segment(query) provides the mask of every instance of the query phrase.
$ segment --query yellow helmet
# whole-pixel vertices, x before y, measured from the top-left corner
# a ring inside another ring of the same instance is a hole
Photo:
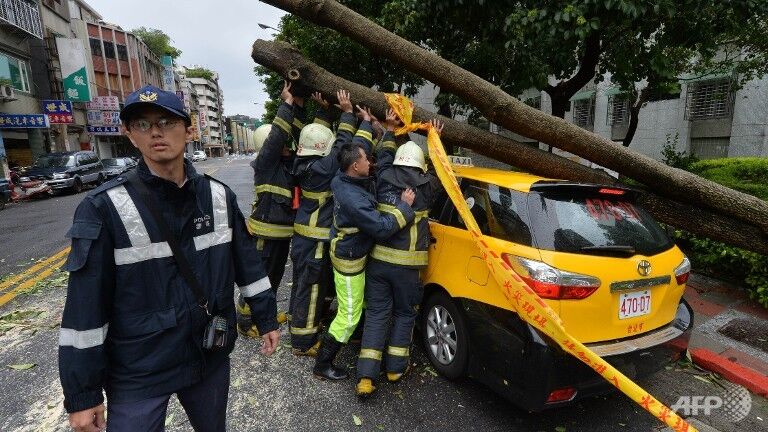
[[[423,151],[414,141],[409,141],[397,148],[393,165],[416,167],[421,169],[426,173],[427,168]]]
[[[263,145],[272,129],[272,124],[265,124],[260,126],[256,129],[254,133],[255,139],[255,150],[260,150],[263,146]]]
[[[302,128],[299,139],[298,147],[296,156],[327,156],[331,151],[335,138],[335,134],[327,127],[317,123],[312,123]]]

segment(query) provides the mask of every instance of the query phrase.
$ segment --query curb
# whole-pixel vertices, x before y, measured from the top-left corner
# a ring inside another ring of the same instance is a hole
[[[697,348],[690,351],[692,359],[695,363],[704,368],[710,370],[719,374],[729,381],[740,385],[748,389],[752,392],[763,397],[768,397],[768,376],[763,375],[751,369],[733,362],[707,349],[701,348]]]

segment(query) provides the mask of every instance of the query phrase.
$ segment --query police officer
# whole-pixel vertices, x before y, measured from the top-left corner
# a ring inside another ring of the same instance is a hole
[[[329,121],[319,118],[302,129],[293,170],[294,176],[301,190],[301,197],[294,224],[294,234],[291,247],[291,257],[293,265],[293,281],[290,304],[291,323],[290,328],[292,348],[295,355],[315,356],[319,347],[318,336],[320,319],[332,281],[331,265],[328,251],[332,219],[333,199],[330,185],[339,168],[337,155],[341,146],[350,142],[356,131],[356,121],[348,91],[340,90],[336,94],[342,112],[335,139]],[[326,111],[329,104],[317,93],[312,96]]]
[[[414,200],[414,192],[410,189],[401,192],[388,213],[378,211],[368,157],[370,142],[357,139],[342,148],[339,154],[340,171],[331,184],[334,195],[334,204],[331,252],[338,305],[337,313],[322,342],[313,371],[316,376],[337,381],[347,377],[346,370],[333,366],[333,360],[343,344],[347,343],[358,323],[362,311],[366,258],[375,241],[384,240],[413,221],[414,213],[410,206]],[[370,112],[359,108],[364,116],[357,135],[364,136],[359,131],[371,132]]]
[[[261,253],[272,288],[276,295],[284,273],[292,236],[295,212],[293,208],[294,190],[294,181],[291,172],[295,155],[289,147],[293,135],[297,136],[303,125],[305,116],[303,98],[294,96],[291,92],[291,83],[286,81],[280,95],[283,100],[271,125],[260,126],[256,131],[257,145],[260,149],[256,158],[251,164],[254,171],[254,200],[251,214],[247,221],[248,230],[256,239],[257,248]],[[238,302],[238,331],[249,337],[259,337],[258,331],[250,318],[250,310],[241,296]],[[287,320],[284,312],[278,312],[277,321],[280,325]]]
[[[236,337],[233,287],[236,283],[252,310],[263,340],[262,353],[272,354],[279,340],[274,294],[233,192],[221,182],[199,174],[183,156],[186,141],[192,137],[191,121],[180,99],[173,93],[148,85],[128,96],[120,115],[126,135],[144,157],[134,172],[115,179],[90,192],[77,208],[68,236],[72,238],[72,248],[64,268],[70,272],[67,297],[61,323],[59,342],[59,372],[70,423],[76,431],[95,431],[105,426],[103,390],[108,400],[108,427],[110,431],[163,431],[168,399],[175,392],[196,431],[225,431],[230,355]]]
[[[419,276],[420,270],[428,265],[429,234],[428,213],[441,186],[438,179],[427,172],[424,154],[420,147],[410,140],[396,149],[394,131],[398,121],[394,111],[388,110],[385,123],[388,131],[377,151],[377,190],[378,210],[395,214],[398,210],[397,204],[403,191],[412,189],[417,192],[412,207],[416,217],[402,229],[390,237],[378,239],[371,252],[366,272],[365,296],[366,302],[366,318],[357,366],[357,395],[367,396],[374,392],[376,379],[379,375],[381,362],[383,357],[389,383],[399,381],[405,373],[408,367],[412,333],[423,291]],[[442,122],[434,121],[433,125],[439,134],[443,127]],[[387,335],[389,335],[389,344],[384,351]]]

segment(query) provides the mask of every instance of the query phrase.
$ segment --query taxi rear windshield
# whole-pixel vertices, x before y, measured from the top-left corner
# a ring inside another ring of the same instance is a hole
[[[529,197],[529,209],[531,213],[536,242],[540,248],[564,252],[613,256],[630,256],[635,254],[650,255],[664,251],[673,246],[673,242],[653,218],[643,209],[627,198],[601,194],[568,194],[532,193]]]

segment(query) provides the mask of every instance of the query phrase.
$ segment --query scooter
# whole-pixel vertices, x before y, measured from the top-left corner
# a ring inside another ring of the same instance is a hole
[[[11,178],[16,180],[0,180],[0,209],[4,208],[6,203],[27,200],[45,195],[51,195],[52,191],[51,187],[43,180],[32,180],[27,177],[22,177],[18,175],[14,176],[12,172]],[[7,183],[7,190],[3,190],[3,183]]]

